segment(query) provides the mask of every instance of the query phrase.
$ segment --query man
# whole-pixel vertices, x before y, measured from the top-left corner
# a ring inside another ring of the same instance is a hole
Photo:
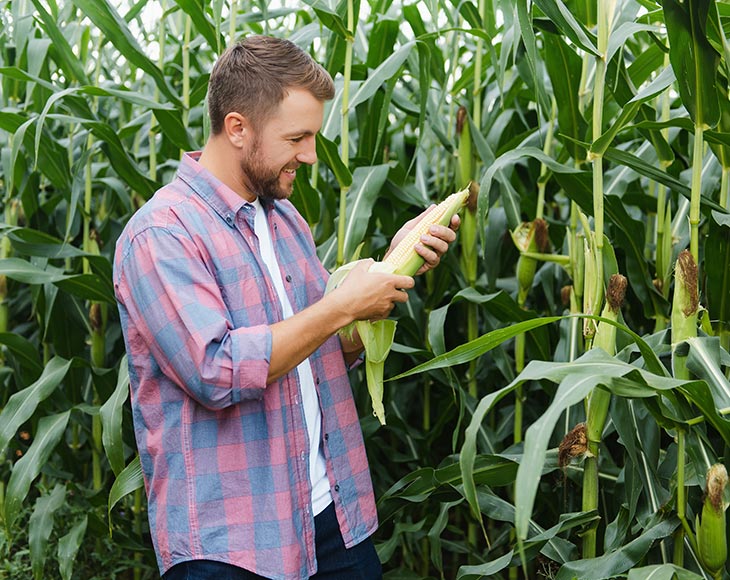
[[[370,538],[378,523],[365,451],[347,373],[363,349],[358,337],[346,341],[335,333],[353,321],[386,318],[396,303],[406,301],[413,278],[368,272],[369,261],[357,266],[339,288],[323,296],[328,274],[319,262],[309,227],[288,200],[298,166],[316,162],[315,137],[322,124],[324,102],[334,96],[334,86],[327,72],[289,41],[254,36],[224,52],[211,73],[208,100],[212,134],[201,153],[185,154],[174,181],[162,189],[130,220],[116,247],[114,281],[129,360],[134,423],[148,497],[150,528],[161,572],[165,579],[322,578],[380,578],[380,565]],[[424,270],[435,266],[454,238],[458,219],[448,228],[436,226],[416,249],[427,260]],[[395,244],[413,224],[409,222],[394,239]]]

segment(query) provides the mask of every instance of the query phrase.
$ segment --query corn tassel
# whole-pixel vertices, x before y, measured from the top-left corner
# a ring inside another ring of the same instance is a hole
[[[723,494],[728,482],[728,475],[724,464],[715,464],[708,471],[706,481],[706,487],[701,520],[697,525],[698,547],[700,559],[706,570],[715,578],[721,579],[727,558],[726,527],[726,518],[725,514],[726,506],[723,500]]]
[[[421,219],[396,247],[380,262],[376,262],[370,267],[370,271],[412,276],[420,269],[424,262],[423,258],[415,252],[415,246],[421,242],[421,236],[427,234],[431,225],[449,225],[453,216],[467,203],[469,195],[469,187],[451,195],[439,204],[431,207],[426,211]],[[357,321],[340,330],[340,334],[351,335],[355,329],[362,340],[366,355],[365,364],[368,389],[372,402],[374,414],[381,424],[385,424],[385,413],[383,403],[383,375],[384,365],[394,340],[396,321],[388,319],[375,321]],[[354,261],[339,267],[330,277],[325,292],[329,292],[339,286],[358,262]]]

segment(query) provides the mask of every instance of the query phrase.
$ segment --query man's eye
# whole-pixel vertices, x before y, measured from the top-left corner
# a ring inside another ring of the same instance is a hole
[[[302,141],[303,140],[303,136],[298,136],[300,137],[296,137],[289,139],[294,143],[298,143]]]

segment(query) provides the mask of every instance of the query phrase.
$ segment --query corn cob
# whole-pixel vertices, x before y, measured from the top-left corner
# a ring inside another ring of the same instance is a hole
[[[370,267],[370,271],[412,276],[417,272],[424,263],[424,259],[416,253],[415,246],[421,242],[421,236],[428,233],[430,226],[435,224],[446,225],[450,224],[452,218],[466,203],[469,197],[469,187],[453,194],[439,204],[429,208],[415,226],[381,262],[376,262]],[[382,403],[383,393],[383,374],[384,364],[394,340],[396,321],[389,320],[367,321],[358,321],[340,330],[340,334],[351,335],[355,328],[364,345],[366,357],[365,364],[368,389],[372,402],[374,413],[381,424],[385,424],[384,408]],[[337,269],[330,277],[325,292],[329,292],[341,284],[358,261],[353,261]]]
[[[714,464],[707,472],[705,496],[703,505],[701,522],[697,525],[698,547],[700,560],[707,571],[715,578],[721,578],[727,557],[725,504],[723,498],[724,491],[728,481],[728,474],[723,464]]]
[[[449,225],[453,216],[465,205],[469,197],[469,187],[452,194],[439,204],[431,207],[425,212],[422,218],[404,238],[382,261],[383,266],[377,266],[375,271],[384,271],[401,275],[413,276],[424,263],[424,259],[416,253],[414,248],[420,241],[422,236],[428,233],[431,225]]]

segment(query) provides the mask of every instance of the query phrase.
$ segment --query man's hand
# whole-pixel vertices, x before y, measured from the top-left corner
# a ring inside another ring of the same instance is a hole
[[[450,244],[454,242],[456,238],[456,232],[459,228],[460,224],[460,219],[458,215],[454,215],[449,226],[433,225],[429,228],[429,232],[421,237],[420,243],[415,246],[415,250],[425,261],[423,265],[415,274],[419,275],[438,266],[441,258],[447,251]],[[397,246],[400,241],[409,233],[431,208],[429,208],[417,216],[405,223],[392,239],[388,253]]]
[[[412,277],[369,271],[370,266],[375,262],[371,259],[360,261],[350,272],[340,286],[331,292],[337,300],[338,306],[346,311],[353,321],[358,320],[375,320],[387,318],[396,303],[407,301],[409,295],[403,290],[412,289],[415,283]]]

